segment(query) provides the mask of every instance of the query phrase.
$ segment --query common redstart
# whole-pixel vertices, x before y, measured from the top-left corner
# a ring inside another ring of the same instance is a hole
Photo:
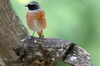
[[[47,22],[46,18],[45,13],[40,6],[38,2],[34,1],[31,2],[24,6],[27,7],[28,7],[28,11],[26,15],[27,24],[32,31],[34,31],[33,33],[33,35],[35,31],[36,32],[38,33],[39,37],[44,37],[43,31],[47,26]]]

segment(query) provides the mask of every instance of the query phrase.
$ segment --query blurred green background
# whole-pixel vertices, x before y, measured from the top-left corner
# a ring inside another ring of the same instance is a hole
[[[86,50],[91,54],[92,58],[92,62],[93,66],[100,66],[100,0],[36,0],[34,1],[38,1],[42,7],[46,14],[48,23],[48,27],[46,28],[44,33],[46,38],[47,37],[58,38],[70,41],[75,43],[80,46]],[[25,5],[32,0],[11,0],[13,6],[16,12],[20,18],[22,22],[27,29],[30,35],[31,34],[33,33],[31,32],[26,23],[26,18],[25,20],[26,13],[28,10],[23,6]],[[60,63],[60,66],[66,66],[66,64]],[[37,36],[37,34],[34,35]]]

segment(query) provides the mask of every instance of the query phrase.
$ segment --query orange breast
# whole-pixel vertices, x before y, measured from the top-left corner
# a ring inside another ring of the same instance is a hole
[[[27,23],[30,29],[33,30],[35,30],[32,28],[40,29],[45,29],[47,25],[46,18],[45,14],[43,10],[40,9],[34,12],[27,12],[26,19],[27,19]],[[36,28],[36,27],[37,27],[38,28]]]

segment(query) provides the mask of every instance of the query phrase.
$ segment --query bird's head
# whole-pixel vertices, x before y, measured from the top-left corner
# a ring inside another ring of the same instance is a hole
[[[31,2],[24,6],[27,7],[28,7],[29,10],[36,10],[40,9],[40,6],[38,2],[34,1]]]

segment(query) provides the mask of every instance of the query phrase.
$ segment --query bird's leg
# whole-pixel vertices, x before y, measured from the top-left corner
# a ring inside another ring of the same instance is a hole
[[[35,33],[35,30],[32,35],[32,37]]]

